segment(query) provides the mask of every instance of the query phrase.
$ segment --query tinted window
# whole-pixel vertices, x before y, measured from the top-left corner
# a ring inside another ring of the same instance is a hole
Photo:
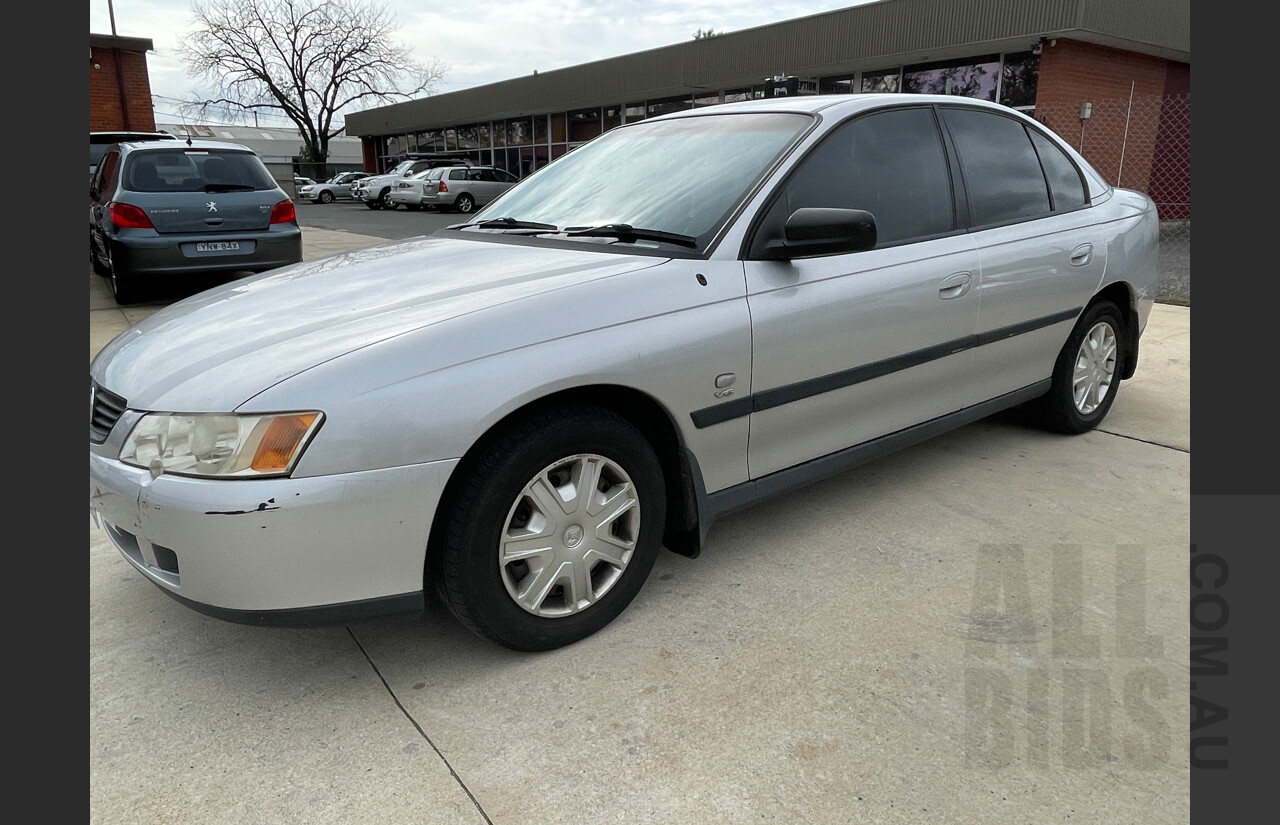
[[[1078,169],[1062,150],[1043,135],[1031,130],[1032,140],[1049,182],[1053,211],[1066,211],[1083,207],[1087,202],[1085,184]]]
[[[204,191],[211,187],[228,191],[235,189],[256,190],[272,189],[277,186],[256,155],[240,152],[213,152],[205,150],[186,150],[170,152],[135,152],[127,157],[124,177],[125,187],[133,191],[146,192],[187,192]]]
[[[912,108],[870,115],[841,126],[810,154],[786,184],[783,196],[787,215],[802,207],[828,207],[864,209],[876,217],[878,246],[945,233],[955,228],[949,173],[940,134],[930,109]]]
[[[994,113],[948,108],[941,111],[956,145],[969,197],[972,220],[975,225],[997,224],[1040,217],[1051,212],[1046,180],[1030,138],[1021,122]]]

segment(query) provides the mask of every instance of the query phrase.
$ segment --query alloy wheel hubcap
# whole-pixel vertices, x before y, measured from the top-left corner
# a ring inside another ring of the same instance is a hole
[[[1082,342],[1076,357],[1073,378],[1073,399],[1077,412],[1087,416],[1097,410],[1109,393],[1114,378],[1117,350],[1117,342],[1114,331],[1109,323],[1099,322],[1092,327]]]
[[[634,554],[640,526],[641,509],[633,482],[618,464],[598,454],[578,454],[550,464],[526,484],[509,511],[499,543],[498,561],[504,586],[512,599],[524,610],[540,617],[555,618],[576,614],[596,603],[617,584]]]

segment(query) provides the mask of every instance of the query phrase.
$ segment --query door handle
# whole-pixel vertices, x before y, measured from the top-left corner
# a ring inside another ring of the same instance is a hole
[[[943,280],[939,288],[939,297],[944,300],[954,299],[965,295],[971,287],[972,277],[970,272],[962,271],[951,275]]]
[[[1092,259],[1093,247],[1092,243],[1086,243],[1077,247],[1072,253],[1070,260],[1071,265],[1076,266],[1084,266],[1090,263]]]

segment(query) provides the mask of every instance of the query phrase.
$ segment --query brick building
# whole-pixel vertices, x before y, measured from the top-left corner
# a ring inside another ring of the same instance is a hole
[[[96,34],[89,34],[90,53],[89,68],[89,131],[154,131],[156,127],[146,55],[155,48],[152,39]]]
[[[1111,183],[1149,191],[1166,220],[1190,220],[1190,0],[879,0],[864,4],[607,59],[353,113],[346,117],[347,134],[362,139],[366,170],[384,171],[414,151],[466,151],[479,163],[501,167],[523,176],[601,133],[633,120],[734,100],[792,94],[900,91],[957,94],[995,100],[1028,113],[1077,146]]]

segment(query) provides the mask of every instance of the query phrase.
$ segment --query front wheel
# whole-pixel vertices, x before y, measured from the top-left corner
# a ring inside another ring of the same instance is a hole
[[[334,194],[327,190],[323,190],[318,195],[318,201],[322,204],[331,204],[334,200]]]
[[[1111,301],[1100,301],[1089,306],[1079,319],[1056,360],[1050,391],[1028,405],[1037,423],[1051,431],[1069,434],[1078,434],[1094,428],[1105,418],[1114,401],[1119,386],[1123,337],[1126,333],[1120,310]]]
[[[394,210],[397,206],[396,202],[392,201],[390,198],[390,190],[386,189],[381,192],[379,199],[379,203],[381,208],[389,210]]]
[[[658,555],[666,513],[662,471],[650,444],[633,425],[611,412],[591,407],[573,407],[532,416],[504,429],[469,462],[449,511],[438,561],[433,567],[436,587],[454,615],[476,634],[509,648],[524,651],[549,650],[576,642],[600,630],[620,614],[639,592]]]
[[[364,201],[365,205],[372,210],[379,210],[382,208],[382,204],[380,200],[376,200],[372,201]]]

